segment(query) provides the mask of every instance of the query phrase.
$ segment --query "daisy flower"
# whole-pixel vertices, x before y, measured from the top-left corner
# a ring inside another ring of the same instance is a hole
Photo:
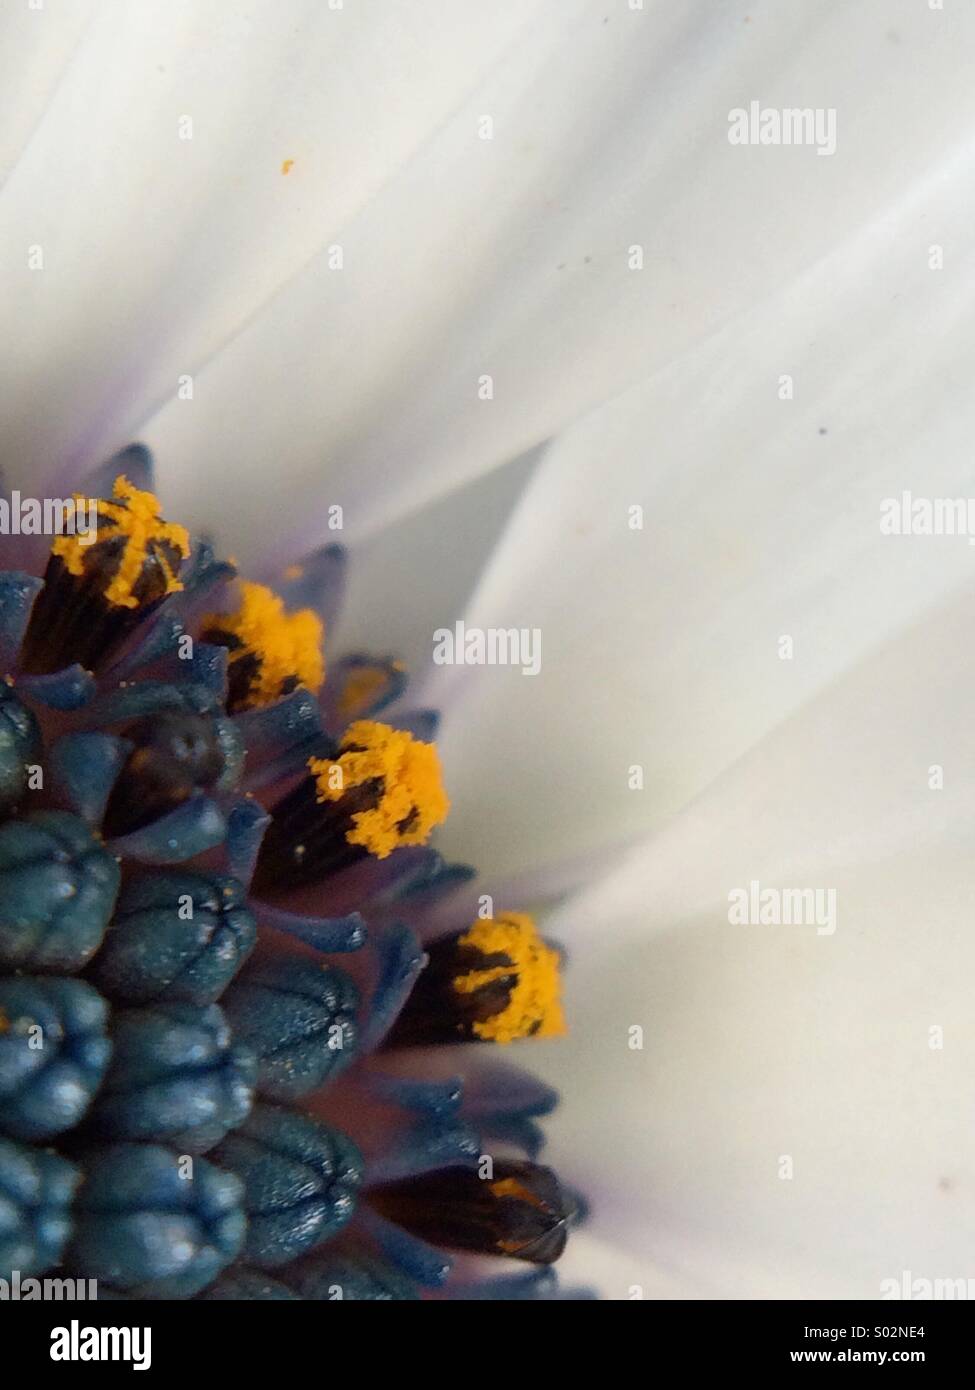
[[[0,10],[0,243],[4,297],[2,464],[21,498],[95,497],[128,562],[5,534],[0,792],[13,845],[2,900],[13,921],[1,1008],[80,1041],[66,1081],[23,1101],[8,1180],[36,1262],[106,1258],[105,1287],[124,1286],[98,1207],[121,1190],[167,1192],[164,1152],[193,1160],[197,1198],[184,1212],[194,1270],[144,1274],[145,1292],[318,1297],[335,1285],[382,1296],[879,1297],[892,1285],[969,1276],[971,1070],[967,723],[970,549],[961,530],[922,525],[969,490],[970,242],[973,15],[966,6],[895,0],[661,4],[658,0],[170,0],[8,0]],[[314,1248],[265,1219],[262,1159],[277,1143],[277,1161],[314,1171]],[[529,1222],[500,1236],[551,1257],[578,1215],[557,1269],[485,1271],[481,1252],[501,1212]],[[183,898],[206,930],[189,998],[161,998],[178,972]],[[484,1156],[521,1165],[483,1211],[486,1185],[455,1192]],[[523,660],[481,664],[477,634],[515,633]],[[206,1105],[187,1070],[206,1056]],[[352,580],[339,613],[345,550]]]
[[[483,912],[471,923],[431,934],[429,914],[473,874],[425,846],[450,809],[436,746],[417,735],[437,727],[428,709],[376,718],[406,687],[401,662],[351,656],[330,671],[325,705],[316,699],[325,679],[324,615],[335,616],[345,554],[332,544],[287,567],[278,590],[246,579],[162,513],[145,449],[131,447],[73,498],[41,579],[19,570],[0,574],[4,663],[0,869],[0,1156],[7,1201],[0,1244],[5,1280],[61,1267],[69,1279],[93,1280],[105,1295],[135,1297],[414,1299],[434,1289],[455,1297],[552,1296],[543,1272],[561,1256],[577,1206],[552,1170],[535,1162],[553,1093],[514,1067],[472,1064],[448,1078],[413,1050],[473,1042],[494,1045],[563,1033],[559,956],[526,912]],[[495,1255],[540,1266],[544,1277],[484,1279],[473,1257]],[[455,1271],[442,1246],[466,1255]]]

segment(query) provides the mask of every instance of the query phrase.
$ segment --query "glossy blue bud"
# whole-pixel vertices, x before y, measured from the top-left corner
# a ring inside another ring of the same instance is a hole
[[[0,677],[0,813],[7,812],[21,801],[28,789],[28,765],[38,763],[41,744],[39,727],[33,714],[18,698],[4,680]]]
[[[352,1255],[327,1254],[302,1268],[290,1282],[303,1299],[317,1301],[418,1301],[420,1296],[418,1285],[384,1260],[364,1253]]]
[[[156,1145],[118,1144],[91,1151],[84,1162],[85,1178],[75,1205],[75,1229],[64,1263],[78,1276],[97,1279],[106,1292],[122,1293],[132,1298],[188,1298],[208,1285],[239,1253],[247,1226],[242,1204],[243,1188],[238,1178],[200,1158],[192,1158]]]
[[[253,949],[257,932],[255,918],[247,908],[244,886],[233,877],[175,871],[153,873],[126,885],[102,948],[93,964],[89,975],[103,993],[114,1001],[135,1005],[175,1000],[203,1006],[216,1001]]]
[[[14,1269],[25,1275],[38,1274],[59,1261],[71,1229],[70,1206],[81,1173],[70,1163],[56,1154],[0,1139],[0,1278],[9,1280]]]
[[[64,811],[39,811],[0,826],[0,966],[37,972],[69,973],[81,968],[99,949],[118,894],[120,875],[118,862],[91,833],[84,821]]]
[[[350,977],[340,969],[302,958],[288,956],[250,965],[224,996],[223,1004],[237,1035],[252,1047],[259,1057],[258,1093],[271,1099],[289,1100],[315,1089],[350,1059],[357,1039],[355,1016],[359,995]]]
[[[243,1257],[250,1263],[261,1268],[280,1267],[335,1234],[352,1216],[362,1175],[362,1159],[354,1144],[343,1134],[308,1116],[279,1106],[259,1104],[240,1127],[226,1137],[212,1155],[215,1162],[238,1175],[244,1183],[248,1228]]]
[[[106,1033],[109,1006],[86,982],[58,977],[16,977],[0,978],[0,1132],[17,1139],[44,1140],[77,1124],[86,1111],[107,1067],[112,1048]]]
[[[256,1057],[245,1044],[234,1042],[227,1020],[217,1004],[203,1007],[182,1003],[168,1003],[149,1008],[117,1011],[112,1019],[113,1059],[89,1116],[90,1129],[101,1138],[159,1141],[190,1153],[205,1152],[245,1118],[251,1107],[257,1070]]]

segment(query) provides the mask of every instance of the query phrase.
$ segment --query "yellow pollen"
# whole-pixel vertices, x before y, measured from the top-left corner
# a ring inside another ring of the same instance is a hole
[[[346,834],[348,843],[362,846],[378,858],[385,858],[398,846],[424,844],[434,827],[445,820],[450,804],[443,788],[439,757],[435,746],[415,739],[411,734],[373,721],[359,720],[350,725],[342,739],[340,755],[336,760],[311,758],[308,765],[317,782],[317,801],[338,801],[351,789],[375,781],[378,785],[376,805],[352,815],[352,827]]]
[[[238,639],[239,645],[229,649],[229,664],[250,657],[256,657],[255,669],[249,686],[246,704],[250,707],[260,707],[274,702],[292,680],[317,693],[324,679],[324,663],[322,651],[323,629],[320,618],[309,608],[286,614],[283,599],[267,587],[250,581],[241,581],[241,606],[230,615],[208,615],[204,620],[204,631],[224,633]]]
[[[96,543],[123,535],[126,539],[119,566],[102,595],[108,602],[121,607],[138,608],[140,600],[133,594],[151,547],[166,581],[165,594],[181,591],[183,587],[163,548],[170,545],[184,560],[190,554],[189,535],[184,527],[160,519],[160,502],[151,492],[139,490],[123,476],[118,476],[113,485],[113,500],[98,500],[97,509],[100,524]],[[70,574],[81,577],[85,571],[85,556],[94,546],[82,544],[80,536],[64,534],[56,538],[52,546],[52,553],[60,557]],[[86,500],[76,493],[72,501],[79,503]]]
[[[352,669],[346,680],[338,701],[338,712],[345,719],[351,719],[358,710],[369,707],[381,693],[389,678],[387,670],[380,665],[372,666],[358,666]],[[402,670],[402,663],[395,662],[394,669]]]
[[[540,938],[531,915],[520,913],[507,913],[495,919],[479,920],[458,941],[459,947],[471,948],[487,958],[501,955],[512,963],[472,970],[453,979],[453,987],[459,994],[471,994],[498,980],[514,978],[507,1006],[491,1019],[471,1025],[480,1039],[506,1043],[522,1037],[550,1037],[564,1034],[566,1029],[560,998],[559,956]]]

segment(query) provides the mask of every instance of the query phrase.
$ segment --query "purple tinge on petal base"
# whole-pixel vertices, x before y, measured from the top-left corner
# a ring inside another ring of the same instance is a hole
[[[360,871],[356,889],[363,901],[376,906],[396,903],[414,882],[427,881],[443,867],[443,857],[435,850],[427,846],[406,846],[396,850],[384,860],[370,858],[363,865],[348,871],[350,877]]]
[[[544,1131],[534,1120],[514,1115],[496,1115],[483,1122],[481,1126],[485,1139],[492,1141],[492,1146],[501,1145],[506,1149],[516,1150],[532,1161],[538,1158],[547,1140]]]
[[[477,875],[477,869],[467,864],[440,861],[432,864],[426,873],[417,875],[397,888],[393,895],[396,902],[411,908],[428,908],[444,900],[465,884],[470,883]]]
[[[529,1072],[505,1062],[482,1062],[478,1059],[471,1067],[464,1080],[464,1114],[477,1120],[502,1114],[511,1116],[538,1117],[551,1113],[559,1103],[559,1092]]]
[[[434,864],[441,862],[437,852],[422,846],[408,846],[395,851],[382,861],[370,856],[318,884],[305,885],[274,898],[275,907],[297,915],[313,918],[318,916],[341,917],[358,910],[368,917],[375,916],[378,923],[400,921],[397,904],[393,902],[393,891],[419,875],[427,874]]]
[[[435,1116],[442,1124],[459,1119],[488,1139],[523,1152],[533,1160],[542,1149],[546,1138],[536,1119],[549,1113],[558,1105],[559,1094],[530,1073],[507,1063],[481,1062],[477,1057],[470,1062],[462,1078],[452,1074],[437,1078],[436,1071],[443,1066],[442,1048],[425,1048],[409,1052],[409,1073],[366,1070],[359,1074],[359,1084],[373,1098],[417,1113]],[[405,1054],[398,1058],[386,1053],[376,1065],[406,1067]]]
[[[226,818],[217,803],[203,794],[191,797],[175,810],[147,826],[110,842],[109,847],[113,853],[145,863],[161,865],[182,862],[215,847],[223,842],[227,829]]]

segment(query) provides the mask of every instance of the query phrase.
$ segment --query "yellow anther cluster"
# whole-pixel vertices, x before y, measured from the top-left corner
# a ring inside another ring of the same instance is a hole
[[[492,965],[470,971],[454,978],[453,987],[459,994],[472,994],[498,980],[514,978],[506,1008],[492,1018],[472,1024],[474,1032],[480,1039],[506,1043],[522,1037],[549,1037],[563,1034],[566,1030],[560,999],[560,972],[558,954],[541,940],[530,914],[508,913],[495,919],[479,920],[458,941],[458,947],[473,949],[486,958],[503,956],[511,965]]]
[[[434,827],[446,819],[450,803],[443,788],[440,762],[435,746],[415,739],[410,733],[371,721],[361,720],[351,724],[344,735],[337,760],[311,758],[308,765],[317,782],[318,801],[338,801],[352,789],[371,783],[376,783],[376,804],[354,814],[346,838],[350,844],[360,845],[379,858],[386,858],[397,846],[424,844]]]
[[[122,475],[114,479],[113,500],[98,500],[98,543],[124,536],[125,544],[119,564],[103,592],[103,597],[110,603],[120,607],[135,608],[141,604],[134,591],[151,551],[165,579],[165,594],[177,592],[183,587],[178,578],[178,565],[171,564],[167,548],[175,551],[181,559],[186,559],[190,553],[189,534],[183,526],[165,521],[160,517],[160,503],[153,493],[139,490]],[[85,572],[85,558],[94,548],[77,535],[64,535],[55,538],[52,549],[72,575],[81,577]],[[81,502],[86,500],[77,494],[74,501]]]
[[[264,585],[244,580],[241,585],[241,604],[233,614],[210,615],[204,619],[204,632],[218,637],[223,634],[237,639],[238,644],[230,648],[229,664],[255,657],[246,703],[252,708],[272,703],[291,685],[300,684],[317,693],[324,679],[323,630],[320,618],[309,608],[287,613],[282,598]]]

